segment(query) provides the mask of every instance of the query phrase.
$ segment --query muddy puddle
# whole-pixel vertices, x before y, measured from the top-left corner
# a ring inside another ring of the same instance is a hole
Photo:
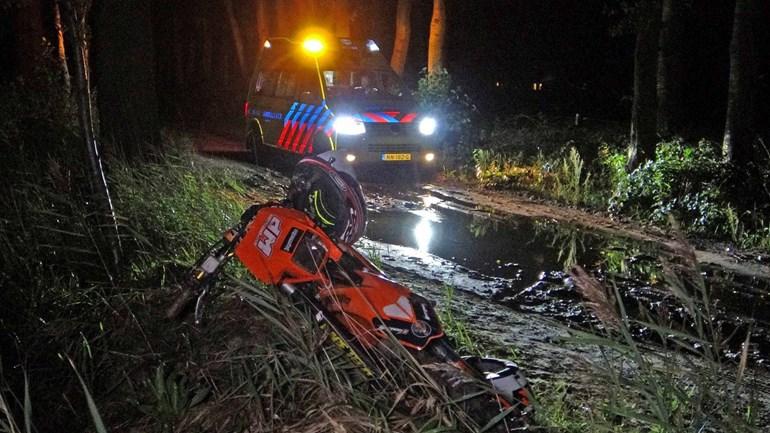
[[[475,293],[478,303],[491,303],[523,313],[549,317],[570,327],[589,328],[602,325],[582,303],[582,298],[566,271],[578,264],[600,281],[616,286],[630,315],[641,320],[667,321],[673,328],[689,326],[691,319],[671,289],[667,270],[681,259],[676,256],[682,253],[663,250],[657,243],[632,240],[550,220],[516,216],[501,217],[469,209],[429,196],[412,193],[388,193],[374,189],[366,236],[371,242],[365,246],[385,264]],[[741,344],[751,332],[750,358],[753,364],[770,367],[770,277],[744,276],[717,266],[701,264],[700,273],[684,280],[703,280],[713,299],[713,315],[722,335],[726,337],[724,356],[739,357]],[[636,337],[655,342],[660,338],[645,326],[635,326]],[[698,293],[687,281],[683,289]]]

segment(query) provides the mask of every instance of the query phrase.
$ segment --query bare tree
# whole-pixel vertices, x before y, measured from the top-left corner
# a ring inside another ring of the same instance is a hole
[[[683,24],[683,8],[681,0],[662,0],[662,15],[660,31],[657,77],[657,128],[661,136],[669,136],[681,127],[681,116],[683,69],[681,44]]]
[[[411,18],[412,0],[399,0],[397,7],[396,27],[393,52],[391,59],[391,67],[399,76],[403,75],[408,52],[411,32]]]
[[[337,37],[344,38],[351,36],[351,27],[350,23],[351,13],[349,2],[349,0],[333,0],[332,9],[333,7],[333,23],[334,33]]]
[[[258,42],[261,46],[264,42],[271,34],[269,16],[269,9],[268,0],[257,0],[256,11],[256,23],[258,39]]]
[[[432,17],[430,27],[428,54],[428,71],[430,74],[440,72],[443,68],[443,61],[446,26],[446,8],[445,0],[434,0]]]
[[[246,64],[243,42],[239,23],[233,7],[232,0],[224,0],[226,13],[228,18],[229,23],[237,60],[241,77],[246,77],[248,74],[248,68]]]
[[[99,146],[96,135],[95,124],[90,82],[89,54],[87,34],[87,19],[90,8],[90,1],[75,2],[60,0],[59,3],[62,7],[66,15],[74,54],[76,92],[79,120],[89,159],[91,172],[90,181],[93,191],[98,198],[109,222],[114,231],[114,236],[108,236],[114,265],[120,261],[121,249],[117,220],[108,185],[102,163]]]
[[[634,61],[634,88],[628,161],[629,169],[635,168],[641,161],[653,157],[657,140],[656,128],[657,118],[656,114],[657,108],[657,62],[661,6],[660,0],[639,2],[636,12],[636,41]]]
[[[70,76],[67,61],[61,14],[58,2],[54,2],[54,22],[57,38],[57,54],[59,67],[61,68],[62,77],[67,94],[71,94],[71,87]]]
[[[723,156],[728,160],[740,163],[750,158],[750,150],[753,128],[750,91],[753,78],[755,60],[754,55],[752,22],[756,4],[755,0],[736,0],[730,49],[730,69],[726,121],[723,140]]]

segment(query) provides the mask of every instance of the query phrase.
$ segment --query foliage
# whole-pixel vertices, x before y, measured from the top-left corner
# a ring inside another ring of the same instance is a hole
[[[509,118],[496,120],[493,124],[491,130],[481,143],[482,148],[491,150],[514,157],[520,163],[530,164],[546,158],[551,159],[564,153],[564,148],[575,147],[581,156],[591,162],[596,156],[599,148],[607,143],[618,144],[624,140],[625,129],[616,124],[586,118],[580,126],[574,126],[574,119],[553,117],[543,115],[529,116],[520,114]]]
[[[478,140],[477,131],[479,127],[478,110],[470,98],[459,86],[453,87],[451,76],[446,70],[431,74],[427,73],[427,69],[423,69],[418,84],[418,89],[415,95],[419,102],[419,111],[433,114],[439,123],[439,143],[443,143],[445,156],[449,166],[454,167],[466,166],[469,164],[473,147]]]
[[[599,124],[575,126],[566,121],[545,117],[516,116],[506,121],[496,121],[492,130],[472,152],[476,181],[487,187],[523,189],[567,204],[585,206],[596,209],[608,209],[611,214],[628,216],[665,226],[671,216],[689,233],[728,239],[739,247],[767,249],[770,244],[770,231],[768,227],[770,192],[770,171],[763,162],[756,163],[748,176],[752,179],[760,178],[760,183],[747,181],[747,174],[735,173],[734,168],[720,157],[717,145],[706,140],[691,144],[677,138],[659,143],[655,158],[646,162],[631,173],[627,172],[628,161],[622,132],[613,126]],[[746,197],[746,189],[755,192]]]
[[[610,210],[616,213],[628,213],[660,224],[665,223],[671,215],[692,231],[700,233],[713,233],[717,227],[724,222],[724,209],[727,201],[721,189],[727,177],[727,166],[720,160],[715,144],[703,140],[696,146],[689,146],[680,140],[676,139],[671,141],[659,143],[654,160],[649,160],[629,174],[627,181],[619,184],[610,203]]]
[[[118,160],[112,161],[110,179],[114,186],[118,216],[130,230],[129,244],[133,247],[134,266],[142,273],[149,266],[163,266],[174,263],[187,263],[197,258],[198,254],[219,238],[224,231],[235,223],[248,202],[245,196],[245,187],[232,168],[211,165],[192,155],[184,140],[177,138],[177,145],[158,162],[138,164]]]
[[[439,318],[444,330],[450,337],[459,351],[474,355],[481,356],[484,349],[478,339],[474,338],[466,323],[452,311],[451,305],[454,297],[454,287],[445,284],[444,291],[443,307],[439,312]]]
[[[518,165],[515,160],[493,150],[475,149],[472,154],[475,165],[476,178],[483,184],[488,186],[532,188],[537,189],[547,182],[552,182],[552,175],[537,165]]]
[[[221,229],[234,220],[243,208],[245,174],[208,166],[184,151],[177,151],[153,164],[135,165],[113,159],[110,166],[114,169],[111,181],[119,192],[116,204],[121,217],[122,242],[127,254],[117,270],[107,262],[108,243],[95,229],[98,219],[83,176],[73,158],[52,154],[25,165],[11,166],[7,180],[0,186],[6,205],[0,208],[0,241],[4,247],[0,256],[0,327],[11,332],[0,334],[3,350],[2,365],[30,365],[52,371],[45,379],[33,382],[36,405],[42,413],[51,412],[50,420],[60,428],[72,430],[86,418],[64,416],[62,411],[77,410],[91,411],[82,399],[82,404],[62,405],[60,399],[83,388],[60,359],[61,354],[70,355],[84,381],[98,397],[120,371],[105,374],[104,369],[124,361],[114,354],[117,347],[128,344],[152,345],[129,305],[143,304],[147,285],[161,286],[169,275],[168,264],[186,262],[198,254],[203,245],[221,235]],[[132,329],[133,323],[140,327],[123,338],[111,338],[118,329]],[[9,388],[18,390],[23,378],[9,373]]]
[[[643,431],[660,432],[714,431],[727,432],[753,432],[758,430],[757,420],[752,416],[757,404],[747,383],[748,337],[744,343],[744,350],[737,366],[724,363],[721,352],[725,340],[713,315],[714,304],[697,263],[694,252],[689,246],[680,242],[676,248],[679,263],[665,263],[665,285],[671,297],[679,303],[683,317],[678,318],[665,308],[644,309],[640,317],[631,317],[627,312],[617,285],[604,286],[580,268],[571,274],[587,304],[603,323],[604,330],[596,330],[591,334],[574,333],[573,343],[594,345],[603,355],[592,363],[590,373],[603,395],[602,410],[609,418],[594,424],[592,431],[604,431],[621,424]],[[652,351],[633,338],[632,327],[642,327],[654,333],[666,351]]]
[[[49,157],[72,157],[73,151],[77,157],[81,148],[76,141],[78,134],[78,125],[76,115],[76,107],[70,95],[62,89],[60,73],[51,53],[53,49],[50,45],[38,60],[36,68],[30,76],[0,85],[0,146],[7,146],[14,150],[5,152],[1,166],[17,168],[44,161]]]
[[[190,383],[189,379],[182,373],[175,371],[166,372],[164,366],[160,366],[155,369],[155,374],[152,379],[145,379],[144,384],[151,396],[147,404],[135,403],[141,411],[152,418],[160,425],[162,430],[172,431],[176,422],[191,409],[205,400],[210,392],[209,388]]]
[[[572,205],[589,203],[591,199],[591,173],[584,170],[584,162],[576,148],[570,146],[565,155],[548,161],[541,155],[532,164],[520,164],[516,161],[520,158],[507,156],[492,150],[474,149],[473,156],[476,167],[476,177],[483,184],[488,186],[509,187],[517,187],[539,192]]]
[[[590,180],[590,173],[584,174],[583,168],[584,162],[576,148],[570,147],[568,155],[562,158],[556,172],[554,188],[554,193],[556,197],[565,201],[570,204],[574,205],[583,202]]]

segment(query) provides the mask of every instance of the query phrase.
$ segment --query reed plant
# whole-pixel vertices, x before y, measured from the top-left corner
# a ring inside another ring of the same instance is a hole
[[[705,283],[693,250],[680,238],[676,253],[679,261],[664,263],[665,287],[680,306],[680,316],[664,307],[653,310],[645,309],[637,316],[628,315],[619,288],[613,284],[604,285],[579,267],[573,268],[572,276],[587,305],[603,325],[590,334],[574,331],[573,343],[595,348],[600,355],[589,363],[592,383],[600,383],[602,397],[594,409],[605,416],[591,419],[592,431],[614,431],[621,427],[627,431],[662,432],[758,432],[758,402],[752,384],[752,371],[748,362],[750,331],[742,337],[742,351],[737,363],[726,360],[722,349],[729,336],[722,336],[714,317],[714,302]],[[649,329],[659,344],[640,341],[633,336],[636,329]]]

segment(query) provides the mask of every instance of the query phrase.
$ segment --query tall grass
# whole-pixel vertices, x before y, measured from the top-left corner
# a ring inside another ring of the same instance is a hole
[[[572,205],[583,204],[594,204],[591,173],[586,170],[583,158],[575,147],[570,147],[565,155],[549,159],[541,154],[533,162],[525,162],[522,155],[505,154],[494,150],[486,149],[475,149],[473,155],[476,168],[476,177],[483,185],[501,187],[516,187],[538,192]]]
[[[554,184],[553,193],[557,198],[565,201],[570,204],[575,205],[584,202],[586,197],[591,175],[590,173],[584,173],[584,162],[580,155],[575,147],[570,147],[568,154],[560,160],[554,180]]]
[[[459,408],[459,403],[438,385],[434,376],[413,358],[398,344],[384,345],[376,355],[387,362],[374,381],[370,380],[343,350],[328,341],[328,331],[314,322],[303,306],[291,303],[274,289],[255,284],[247,279],[231,278],[227,283],[250,308],[250,318],[245,322],[268,334],[257,344],[249,344],[218,354],[215,360],[197,374],[205,374],[212,390],[212,396],[206,402],[191,408],[175,422],[175,430],[208,430],[216,425],[220,432],[247,427],[260,431],[325,432],[352,431],[373,432],[476,431],[480,429]],[[187,376],[196,375],[195,369],[188,369]]]
[[[759,432],[756,415],[757,401],[749,384],[748,353],[749,337],[745,335],[744,349],[737,365],[725,361],[721,349],[725,340],[713,318],[713,303],[691,248],[680,242],[678,254],[682,261],[664,265],[666,284],[670,294],[681,306],[683,317],[679,318],[663,307],[656,310],[644,310],[640,317],[632,317],[627,313],[618,288],[614,286],[605,287],[580,268],[573,269],[572,277],[589,306],[604,326],[592,334],[575,333],[574,343],[596,347],[602,355],[590,364],[592,382],[604,384],[600,387],[604,397],[601,402],[601,411],[611,417],[593,420],[593,431],[609,431],[621,424],[630,431],[669,432]],[[651,329],[664,350],[656,350],[634,338],[634,329]]]
[[[83,180],[70,159],[53,157],[27,165],[12,165],[7,179],[0,187],[6,203],[0,210],[0,341],[8,391],[20,395],[27,385],[38,413],[51,415],[38,422],[37,430],[78,430],[85,418],[78,415],[90,411],[85,402],[71,396],[82,388],[59,357],[70,356],[85,384],[98,402],[108,392],[125,397],[125,391],[114,392],[124,380],[123,371],[136,371],[129,361],[158,355],[158,350],[170,351],[158,313],[154,317],[151,305],[168,293],[160,290],[175,273],[176,264],[186,264],[227,227],[234,223],[250,199],[266,200],[246,192],[246,173],[209,163],[194,156],[183,147],[163,157],[159,156],[152,162],[141,163],[112,159],[109,163],[126,254],[117,268],[106,259],[109,242],[101,236],[97,226],[99,219],[89,195],[82,188]],[[33,379],[28,384],[18,372],[26,365]],[[62,396],[68,399],[69,404],[62,404]]]

